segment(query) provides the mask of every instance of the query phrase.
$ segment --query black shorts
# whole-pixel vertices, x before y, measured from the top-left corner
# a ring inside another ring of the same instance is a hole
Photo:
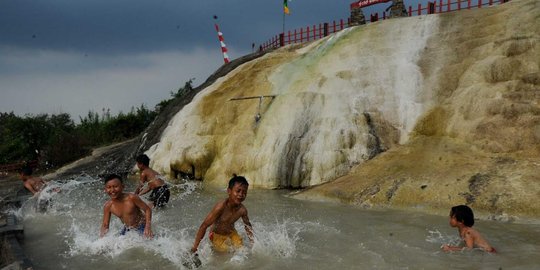
[[[170,191],[168,185],[164,185],[157,188],[153,189],[150,195],[149,200],[153,202],[155,208],[156,207],[161,207],[167,204],[169,200],[170,195]]]

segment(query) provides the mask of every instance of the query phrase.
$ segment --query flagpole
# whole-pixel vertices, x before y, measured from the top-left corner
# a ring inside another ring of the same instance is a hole
[[[228,51],[224,42],[224,40],[222,32],[221,32],[217,23],[217,18],[218,18],[215,14],[213,17],[215,20],[215,25],[214,23],[215,29],[218,35],[218,39],[220,43],[222,53],[224,62],[226,64],[230,62],[229,56],[228,55]]]
[[[285,14],[286,16],[285,12],[281,12],[283,13],[283,17],[282,30],[283,35],[285,32]]]

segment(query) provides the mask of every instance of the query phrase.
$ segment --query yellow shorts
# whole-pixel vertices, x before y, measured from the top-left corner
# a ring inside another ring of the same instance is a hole
[[[223,235],[212,232],[210,232],[209,239],[210,239],[213,246],[213,249],[218,252],[228,252],[242,247],[243,245],[243,241],[239,234],[238,234],[236,230],[233,230],[232,232],[227,235]]]

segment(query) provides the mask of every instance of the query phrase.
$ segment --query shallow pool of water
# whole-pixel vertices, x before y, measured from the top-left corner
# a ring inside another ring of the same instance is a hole
[[[250,190],[245,202],[256,236],[254,244],[234,254],[213,254],[206,236],[198,252],[203,265],[202,269],[539,269],[540,262],[540,224],[516,224],[479,220],[475,226],[500,253],[490,254],[477,250],[462,252],[446,253],[439,250],[443,243],[455,243],[459,241],[456,229],[449,227],[447,217],[402,211],[386,210],[367,210],[341,205],[301,201],[286,197],[287,191]],[[226,191],[203,191],[197,183],[185,183],[174,186],[170,204],[167,208],[154,212],[153,223],[154,239],[148,241],[136,234],[117,235],[122,226],[117,218],[113,216],[109,234],[103,238],[98,237],[103,214],[103,205],[108,197],[103,191],[102,182],[85,176],[63,183],[61,193],[51,193],[52,203],[46,213],[35,212],[35,199],[29,200],[18,213],[24,220],[25,230],[24,250],[37,269],[183,269],[198,226],[217,201],[226,198]],[[244,229],[241,220],[236,223],[239,233],[245,237]],[[126,190],[134,191],[134,181],[128,181]]]

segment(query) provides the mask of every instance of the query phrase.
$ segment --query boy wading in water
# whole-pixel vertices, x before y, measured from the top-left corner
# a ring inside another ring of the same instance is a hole
[[[482,249],[488,252],[496,252],[496,250],[482,237],[478,231],[472,228],[474,224],[474,216],[473,212],[471,208],[465,205],[459,205],[451,208],[449,218],[450,218],[449,222],[451,227],[457,227],[460,237],[465,241],[465,247],[445,245],[441,246],[444,251],[460,251],[464,249],[471,249],[477,247]]]
[[[105,192],[109,195],[111,199],[105,203],[103,221],[100,232],[100,237],[102,237],[108,232],[111,215],[111,213],[117,216],[123,222],[124,227],[120,234],[123,235],[128,231],[135,230],[142,234],[148,238],[153,238],[151,227],[152,210],[139,196],[131,193],[123,193],[124,187],[121,177],[115,174],[107,175],[104,181],[105,187]]]
[[[47,210],[51,203],[50,193],[55,192],[60,192],[60,188],[56,188],[48,190],[49,196],[44,196],[47,198],[42,199],[38,197],[43,189],[44,190],[47,185],[47,182],[41,178],[32,176],[33,172],[32,167],[23,167],[20,171],[19,177],[23,182],[24,187],[33,194],[33,196],[37,198],[37,202],[36,206],[37,210],[43,212]]]
[[[212,226],[209,236],[211,242],[214,250],[220,252],[227,252],[243,247],[242,239],[235,229],[234,225],[237,220],[241,218],[244,224],[246,232],[251,242],[253,242],[253,233],[252,226],[249,220],[247,210],[242,203],[246,199],[249,184],[244,177],[235,175],[229,182],[227,190],[228,194],[228,198],[222,201],[218,202],[207,216],[199,228],[191,251],[196,254],[199,245],[205,234],[208,227]]]
[[[168,203],[170,195],[170,191],[168,186],[163,179],[161,175],[149,167],[150,160],[146,154],[137,156],[136,161],[137,166],[141,172],[140,175],[140,182],[135,192],[136,195],[143,195],[151,191],[152,191],[149,198],[151,202],[152,200],[151,206],[155,208],[164,206]],[[146,182],[148,183],[146,188],[144,190],[143,188]]]
[[[34,195],[38,193],[46,186],[46,182],[41,178],[32,176],[33,170],[32,172],[32,168],[28,167],[23,167],[20,171],[20,175],[19,173],[20,178],[23,182],[24,187]]]

